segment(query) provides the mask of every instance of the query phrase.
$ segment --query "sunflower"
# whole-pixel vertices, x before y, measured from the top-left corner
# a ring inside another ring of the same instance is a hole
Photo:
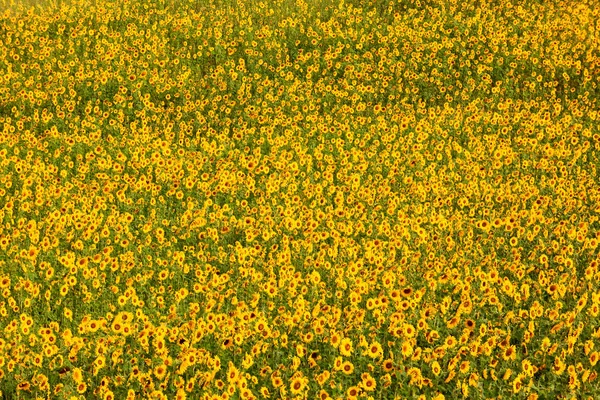
[[[475,322],[471,319],[467,319],[465,322],[465,327],[470,330],[474,329],[475,327]]]
[[[339,350],[342,355],[346,357],[350,357],[352,355],[353,347],[351,339],[347,338],[343,338],[340,343]]]
[[[368,356],[374,359],[383,356],[383,350],[381,344],[375,341],[376,342],[374,342],[368,346],[367,351]]]
[[[522,381],[522,377],[520,374],[513,380],[512,384],[513,392],[516,394],[520,392],[523,386]]]
[[[37,366],[37,367],[41,367],[43,362],[43,354],[38,354],[40,355],[33,355],[33,364]]]
[[[526,359],[522,361],[522,368],[526,376],[533,377],[534,372],[532,362]]]
[[[82,382],[78,384],[76,389],[78,393],[83,394],[87,390],[87,386],[85,382]]]
[[[344,374],[349,375],[353,373],[354,371],[354,365],[349,361],[344,361],[344,362],[341,367],[341,371],[342,370]]]
[[[304,389],[307,385],[307,379],[303,377],[299,376],[294,378],[293,378],[290,383],[290,390],[293,395],[297,395],[301,394]]]
[[[162,364],[160,364],[154,368],[154,375],[158,378],[156,379],[160,380],[164,379],[165,375],[166,375],[167,369],[166,365]]]
[[[231,338],[227,338],[223,340],[221,344],[221,349],[224,350],[231,348],[232,344],[233,344],[233,340]]]
[[[366,391],[370,392],[375,390],[376,386],[376,382],[374,378],[368,373],[363,373],[361,376],[362,381],[361,382],[361,387]]]
[[[330,339],[330,343],[334,348],[338,348],[339,344],[340,346],[341,339],[341,335],[338,333],[336,332],[332,334]]]
[[[434,360],[431,364],[431,369],[434,375],[438,377],[441,372],[441,368],[440,364],[436,361]]]
[[[132,332],[132,326],[129,324],[125,324],[124,326],[123,324],[122,334],[125,336],[129,336]]]
[[[334,359],[333,369],[337,371],[341,370],[342,368],[343,362],[343,358],[340,356],[339,356]]]
[[[382,365],[385,372],[391,372],[394,366],[393,360],[389,359],[387,359],[383,361]]]
[[[468,373],[468,372],[470,368],[470,362],[468,361],[462,361],[459,368],[461,373],[464,374]]]
[[[595,366],[600,358],[600,353],[599,353],[596,351],[595,351],[591,353],[589,358],[591,366]]]
[[[179,390],[178,388],[175,399],[178,400],[185,400],[187,399],[187,395],[184,389],[182,388],[180,388]]]
[[[515,360],[516,356],[516,346],[514,345],[510,346],[508,346],[504,351],[502,355],[503,359],[506,361],[510,359],[511,360]]]
[[[122,333],[123,329],[123,325],[120,321],[116,320],[112,323],[111,327],[113,332],[117,334],[118,334]]]
[[[77,383],[81,383],[83,380],[82,370],[79,368],[74,368],[73,371],[72,376],[73,380]]]
[[[403,356],[405,357],[409,357],[413,352],[413,347],[409,341],[405,341],[402,345],[402,347],[401,351]]]
[[[318,396],[317,399],[322,400],[326,400],[330,398],[330,397],[327,392],[323,389],[322,389],[318,392]]]
[[[111,390],[107,390],[104,394],[103,396],[103,400],[115,400],[115,396],[113,392]]]
[[[101,356],[98,356],[94,362],[95,369],[94,370],[94,374],[97,374],[98,371],[106,365],[106,361],[104,356],[100,355]]]
[[[455,316],[448,321],[447,322],[447,328],[449,329],[453,329],[457,326],[460,321],[460,318],[456,316]]]
[[[283,385],[283,381],[281,377],[277,376],[273,376],[271,379],[273,387],[278,388],[282,386]]]
[[[318,375],[317,375],[316,379],[318,384],[322,387],[329,379],[331,375],[329,371],[327,370],[326,370],[322,373]]]
[[[445,346],[448,348],[453,348],[457,343],[456,339],[454,336],[450,335],[445,340]]]
[[[360,388],[356,386],[351,386],[347,389],[346,393],[348,397],[348,399],[357,399],[360,393]]]

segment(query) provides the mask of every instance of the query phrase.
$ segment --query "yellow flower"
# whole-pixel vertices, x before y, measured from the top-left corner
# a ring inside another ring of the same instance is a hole
[[[516,346],[514,345],[510,346],[508,346],[504,351],[502,355],[503,360],[507,361],[508,360],[515,360],[516,358]]]
[[[374,342],[368,346],[367,350],[368,356],[374,359],[375,358],[382,357],[383,355],[383,350],[381,344],[375,341],[376,342]]]
[[[184,389],[182,388],[181,388],[177,390],[176,397],[175,399],[178,400],[185,400],[187,399],[187,395]]]
[[[401,351],[403,356],[405,357],[409,357],[413,352],[413,347],[409,341],[405,341],[402,345],[402,349]]]
[[[330,343],[334,348],[338,348],[338,347],[340,344],[341,340],[341,336],[339,333],[335,332],[331,335],[330,342]]]
[[[340,343],[339,350],[342,355],[346,357],[350,357],[352,355],[353,347],[351,339],[347,338],[343,338]]]
[[[441,368],[440,364],[436,361],[434,360],[431,364],[431,369],[434,375],[438,377],[441,372]]]
[[[361,376],[362,381],[361,382],[361,387],[366,391],[374,391],[376,387],[376,382],[374,378],[368,373],[363,373]]]
[[[309,380],[305,378],[306,377],[298,376],[291,380],[290,386],[290,390],[292,394],[297,395],[301,394],[304,389],[307,385]]]
[[[420,369],[415,367],[411,367],[407,372],[410,377],[409,385],[412,385],[421,387],[422,385],[423,378]]]
[[[589,358],[591,366],[595,366],[600,358],[600,354],[596,351],[594,351],[590,354]]]
[[[114,333],[118,334],[122,333],[123,329],[123,325],[120,321],[115,319],[111,325],[111,329],[112,329]]]
[[[463,395],[465,398],[469,396],[469,387],[467,383],[465,382],[464,381],[461,385],[461,387]]]
[[[461,373],[464,374],[468,373],[468,372],[470,368],[470,362],[468,361],[462,361],[459,368]]]
[[[336,371],[340,371],[342,367],[344,359],[340,356],[338,356],[334,359],[333,368]]]
[[[318,377],[316,378],[319,385],[320,386],[322,387],[330,377],[331,375],[329,371],[327,369],[320,374],[316,376]]]
[[[346,360],[347,361],[344,361],[341,367],[342,372],[347,375],[349,375],[353,373],[354,371],[354,366],[351,362]]]
[[[73,369],[72,377],[73,379],[76,383],[81,383],[83,380],[82,370],[81,369],[76,367],[76,368]]]
[[[156,379],[162,380],[165,376],[167,372],[167,368],[166,365],[162,364],[160,364],[154,368],[154,375],[158,378]]]
[[[106,364],[105,356],[99,355],[94,362],[94,375],[97,375],[98,371],[103,368]]]
[[[272,376],[271,380],[274,387],[276,388],[280,388],[283,384],[283,380],[278,376]]]
[[[450,335],[445,340],[445,346],[448,348],[453,348],[457,343],[456,339],[454,336]]]
[[[532,377],[534,373],[532,364],[531,363],[529,360],[526,359],[521,362],[523,371],[528,376]]]
[[[247,369],[251,367],[254,363],[254,357],[251,355],[253,354],[247,353],[242,362],[242,367],[243,369]]]
[[[391,372],[394,366],[393,360],[389,359],[387,359],[383,361],[382,365],[385,372]]]
[[[85,382],[79,382],[77,386],[77,392],[81,394],[85,392],[87,390],[87,386]]]
[[[348,397],[348,399],[357,399],[360,393],[360,389],[356,386],[351,386],[347,389],[346,393]]]
[[[416,334],[416,330],[413,325],[409,324],[404,324],[403,328],[403,332],[404,334],[407,338],[411,338],[415,336]]]

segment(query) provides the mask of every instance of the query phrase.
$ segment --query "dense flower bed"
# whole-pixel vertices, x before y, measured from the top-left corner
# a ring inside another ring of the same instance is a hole
[[[153,2],[143,0],[17,4],[2,0],[0,30],[0,389],[4,398],[100,399],[399,398],[597,398],[600,329],[599,250],[600,231],[599,130],[600,69],[597,1],[334,1],[320,0]]]

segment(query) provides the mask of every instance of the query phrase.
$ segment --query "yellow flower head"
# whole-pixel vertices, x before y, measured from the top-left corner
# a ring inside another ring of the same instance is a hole
[[[346,357],[350,357],[351,356],[353,351],[353,347],[351,339],[347,338],[343,338],[340,343],[339,350],[342,355]]]
[[[375,390],[377,385],[375,379],[368,373],[363,373],[361,376],[362,380],[361,382],[361,386],[364,390],[369,392]]]
[[[83,377],[82,370],[79,368],[74,368],[73,371],[72,376],[73,380],[77,383],[81,383],[83,381]]]
[[[441,368],[440,364],[436,361],[434,360],[431,364],[431,369],[434,375],[438,377],[441,372]]]
[[[346,360],[347,361],[344,361],[341,367],[342,372],[347,375],[349,375],[353,373],[354,371],[354,366],[350,361]]]
[[[383,350],[381,344],[375,341],[368,346],[367,351],[369,357],[374,358],[382,357],[383,355]]]
[[[299,375],[291,380],[290,387],[290,392],[295,395],[297,395],[301,394],[308,383],[308,379]]]

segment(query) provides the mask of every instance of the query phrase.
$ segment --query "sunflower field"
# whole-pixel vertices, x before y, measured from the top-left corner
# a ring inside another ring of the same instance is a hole
[[[598,399],[600,389],[600,1],[557,0],[0,0],[0,399],[132,400],[137,399],[215,400],[220,399]]]

